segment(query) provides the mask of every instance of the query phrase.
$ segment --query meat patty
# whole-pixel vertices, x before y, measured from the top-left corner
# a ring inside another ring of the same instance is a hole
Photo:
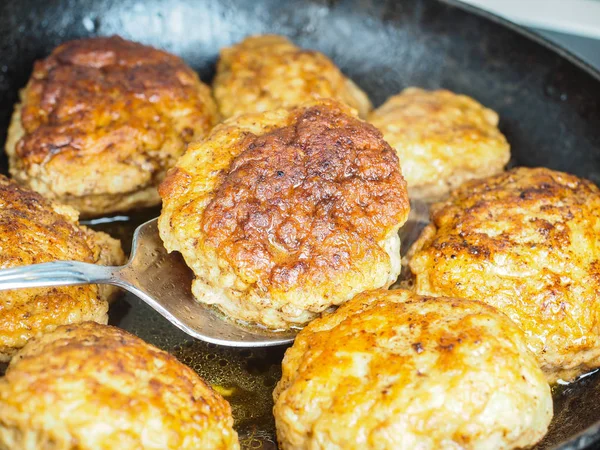
[[[340,304],[367,289],[389,286],[399,276],[400,264],[398,228],[406,221],[409,210],[406,188],[397,156],[374,127],[352,116],[348,107],[329,99],[292,110],[281,109],[265,113],[238,116],[216,127],[205,141],[191,145],[160,188],[164,206],[157,226],[167,250],[180,252],[196,276],[192,289],[198,301],[215,305],[232,318],[264,325],[271,328],[286,328],[303,325],[330,306]]]
[[[214,94],[222,116],[226,118],[245,113],[263,112],[279,108],[290,108],[318,98],[331,98],[344,103],[357,110],[364,119],[371,108],[368,96],[348,78],[324,55],[316,51],[303,49],[296,46],[283,36],[271,35],[251,36],[230,48],[222,49],[213,86]]]
[[[571,175],[543,168],[517,168],[506,173],[467,183],[452,193],[448,201],[434,206],[431,213],[431,222],[411,249],[409,267],[413,274],[416,292],[423,295],[453,296],[484,301],[508,315],[526,334],[529,348],[535,353],[549,381],[570,380],[582,373],[600,366],[600,211],[600,190],[591,182]]]
[[[118,328],[89,322],[76,325],[61,326],[52,332],[29,342],[12,360],[4,378],[0,378],[0,448],[15,450],[134,450],[199,449],[214,450],[239,449],[237,434],[232,428],[233,421],[229,404],[194,372],[167,353]]]
[[[35,192],[20,187],[0,174],[0,269],[59,260],[72,260],[109,265],[117,265],[124,262],[125,258],[119,242],[103,233],[90,230],[77,224],[77,212],[69,207],[50,203]],[[68,287],[36,288],[5,291],[0,294],[0,361],[6,361],[31,338],[52,330],[60,325],[92,320],[107,323],[108,299],[117,292],[111,286],[83,285]]]
[[[203,138],[217,121],[217,112],[209,89],[179,57],[117,37],[86,39],[68,42],[57,47],[47,59],[36,62],[30,81],[21,93],[21,101],[15,108],[6,145],[12,175],[16,180],[49,198],[74,207],[84,216],[99,215],[145,206],[158,205],[160,201],[156,188],[190,141]]]
[[[455,449],[486,450],[521,448],[531,446],[544,436],[552,416],[552,400],[550,388],[527,346],[522,332],[504,315],[483,303],[461,299],[422,297],[405,290],[377,290],[361,294],[342,306],[334,313],[315,320],[299,333],[292,347],[287,350],[283,362],[283,374],[273,394],[278,441],[282,450],[321,449],[359,449],[422,450]]]
[[[448,195],[449,191],[467,180],[485,177],[501,172],[509,160],[510,152],[509,145],[497,126],[499,119],[495,112],[483,106],[468,96],[455,94],[446,90],[428,91],[417,88],[409,88],[396,95],[391,97],[380,107],[371,113],[368,120],[382,132],[386,140],[398,153],[408,185],[410,198],[431,201],[438,200]]]

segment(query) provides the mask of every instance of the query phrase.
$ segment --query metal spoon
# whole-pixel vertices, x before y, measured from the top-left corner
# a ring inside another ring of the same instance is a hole
[[[111,284],[122,288],[136,295],[173,324],[194,338],[219,345],[237,347],[261,347],[278,345],[292,342],[297,331],[278,332],[255,326],[247,326],[228,321],[213,310],[195,300],[191,293],[192,273],[178,253],[168,253],[164,248],[157,229],[157,219],[153,219],[139,226],[134,233],[130,260],[123,266],[115,267],[98,265],[74,261],[61,261],[31,265],[0,270],[0,290],[24,288],[92,284]]]

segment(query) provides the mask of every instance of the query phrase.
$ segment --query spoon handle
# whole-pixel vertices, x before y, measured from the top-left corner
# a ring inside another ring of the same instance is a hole
[[[118,274],[120,267],[103,266],[75,261],[57,261],[45,263],[22,266],[0,270],[0,291],[5,290],[24,288],[44,287],[89,284],[118,284]]]

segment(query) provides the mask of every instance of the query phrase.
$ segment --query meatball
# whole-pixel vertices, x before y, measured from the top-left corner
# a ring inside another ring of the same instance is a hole
[[[470,299],[480,299],[504,312],[525,332],[529,347],[536,355],[549,381],[570,380],[582,373],[600,366],[600,215],[600,190],[591,182],[563,173],[543,168],[517,168],[506,173],[467,183],[452,193],[448,201],[432,207],[431,221],[410,251],[410,270],[414,276],[414,289],[421,295],[455,296]]]
[[[315,320],[299,333],[293,346],[287,350],[283,362],[283,373],[273,395],[278,440],[282,449],[394,449],[419,450],[456,449],[487,450],[520,448],[534,444],[544,436],[552,416],[552,401],[550,389],[532,354],[528,350],[522,332],[504,315],[483,303],[461,299],[419,296],[407,290],[376,290],[361,294],[342,306],[334,313]]]
[[[59,260],[72,260],[109,265],[124,264],[125,257],[118,241],[101,232],[95,232],[77,224],[77,211],[69,207],[51,203],[35,192],[19,187],[15,182],[0,175],[0,263],[0,269]],[[103,323],[107,321],[108,300],[116,293],[115,288],[109,286],[84,285],[67,287],[35,288],[5,291],[0,294],[0,361],[6,361],[31,338],[53,329],[60,325],[92,320]]]
[[[27,450],[158,449],[239,449],[237,434],[232,428],[233,421],[229,404],[215,392],[192,370],[167,353],[118,328],[89,322],[83,324],[62,326],[40,338],[30,341],[12,360],[4,378],[0,378],[0,448]]]
[[[232,318],[273,328],[286,328],[303,325],[330,306],[340,304],[367,289],[389,286],[400,273],[398,228],[406,221],[409,210],[406,188],[397,156],[374,127],[352,116],[348,107],[329,99],[292,110],[280,109],[264,113],[238,116],[216,127],[205,141],[191,145],[160,187],[164,205],[157,225],[167,251],[180,251],[195,274],[192,290],[199,302],[215,305]]]
[[[318,52],[297,47],[284,37],[275,35],[263,35],[250,37],[232,47],[223,49],[218,63],[216,77],[214,83],[214,94],[222,116],[226,118],[244,113],[263,112],[279,108],[295,107],[317,98],[332,98],[344,103],[357,110],[361,117],[365,118],[371,107],[368,96],[348,78],[325,56]]]
[[[409,189],[409,197],[429,202],[438,200],[447,195],[449,191],[470,179],[486,177],[501,172],[509,160],[510,154],[509,144],[498,128],[498,115],[493,111],[484,107],[470,97],[455,94],[447,90],[427,91],[416,88],[408,88],[399,94],[390,98],[380,107],[371,113],[368,120],[382,132],[386,140],[398,153]]]
[[[66,43],[56,48],[49,57],[36,63],[30,81],[21,93],[21,103],[15,107],[6,145],[12,176],[20,182],[49,198],[74,207],[85,216],[106,214],[138,207],[157,205],[161,202],[156,188],[191,140],[203,138],[217,121],[217,112],[208,87],[200,82],[197,75],[177,57],[161,51],[116,37],[78,40]]]

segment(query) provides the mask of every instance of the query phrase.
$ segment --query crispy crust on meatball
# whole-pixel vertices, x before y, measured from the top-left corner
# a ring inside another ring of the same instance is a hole
[[[395,281],[400,269],[398,228],[406,221],[409,209],[406,189],[397,156],[374,127],[351,116],[349,107],[332,101],[322,101],[291,111],[282,109],[265,113],[239,116],[216,127],[207,140],[191,145],[160,188],[164,208],[158,221],[160,233],[168,251],[179,250],[196,275],[192,290],[200,302],[214,304],[234,318],[278,329],[304,324],[330,306],[339,304],[367,289],[388,286]]]
[[[76,260],[91,263],[114,265],[123,263],[125,258],[119,242],[103,233],[93,231],[78,225],[76,211],[66,206],[52,204],[33,191],[20,187],[14,182],[0,175],[0,269],[59,260]],[[52,330],[60,325],[92,320],[106,324],[107,319],[108,301],[116,292],[114,288],[99,288],[96,284],[67,287],[38,288],[4,291],[0,297],[0,361],[6,361],[31,338]]]
[[[86,216],[103,214],[161,203],[156,188],[190,141],[203,138],[217,121],[216,108],[209,89],[179,57],[117,37],[78,40],[65,43],[55,49],[49,57],[36,63],[30,81],[21,93],[21,103],[16,105],[6,145],[12,177],[49,198],[74,207]]]
[[[283,362],[283,374],[273,394],[278,440],[282,449],[412,449],[431,450],[455,448],[481,450],[521,448],[537,443],[545,433],[552,416],[552,399],[550,389],[532,354],[528,351],[523,334],[505,315],[482,303],[462,299],[422,297],[405,290],[377,290],[361,294],[343,305],[334,313],[315,320],[299,333],[292,347],[287,350]]]
[[[4,378],[0,379],[0,447],[16,450],[135,449],[239,449],[237,435],[232,428],[233,421],[229,404],[189,368],[167,353],[118,328],[89,322],[77,325],[61,326],[54,331],[30,342],[12,360]]]
[[[468,96],[455,94],[446,90],[427,91],[419,88],[407,88],[399,94],[391,97],[380,107],[370,114],[368,120],[382,132],[387,142],[397,151],[409,189],[410,198],[428,201],[435,201],[447,196],[450,190],[468,180],[489,176],[501,172],[510,158],[510,148],[505,138],[498,129],[498,115]]]
[[[467,183],[452,193],[448,201],[434,206],[431,213],[431,222],[411,249],[409,266],[414,276],[415,290],[420,294],[480,299],[504,312],[522,328],[550,383],[559,379],[570,380],[582,373],[600,366],[600,232],[600,191],[592,182],[545,168],[519,168],[482,180]]]
[[[245,113],[258,113],[280,108],[295,107],[318,98],[332,98],[348,105],[358,111],[360,116],[364,118],[372,107],[366,94],[348,78],[324,55],[316,51],[303,49],[296,46],[283,36],[273,35],[251,36],[229,48],[222,49],[213,86],[214,94],[222,116],[226,118]]]

